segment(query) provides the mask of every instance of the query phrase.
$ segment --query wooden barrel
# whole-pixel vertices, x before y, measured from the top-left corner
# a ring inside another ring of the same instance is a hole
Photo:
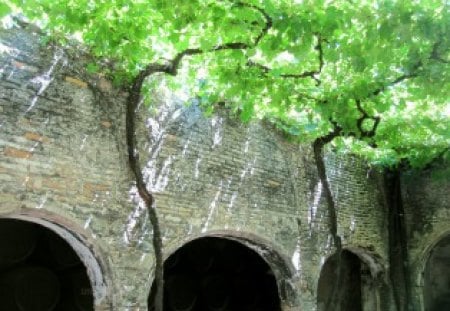
[[[25,266],[3,273],[0,277],[1,304],[2,310],[15,311],[53,311],[58,302],[60,295],[60,287],[58,278],[52,271],[46,268],[37,266]]]
[[[84,265],[76,269],[70,270],[60,273],[60,277],[62,284],[61,300],[57,310],[72,311],[94,311],[94,298],[91,283]]]
[[[36,245],[38,233],[37,227],[34,223],[12,219],[0,219],[0,270],[6,269],[12,266],[20,263],[26,260],[27,257],[31,255]]]
[[[221,275],[211,275],[206,277],[202,281],[202,296],[204,304],[208,311],[224,311],[228,309],[230,302],[231,295],[230,292],[230,282],[225,276]]]
[[[185,274],[176,274],[168,277],[165,283],[166,292],[166,296],[168,304],[174,311],[189,311],[193,310],[197,300],[198,295],[197,292],[198,288],[196,280],[192,276]]]
[[[55,262],[59,268],[64,269],[83,264],[80,259],[72,247],[63,239],[56,234],[52,232],[47,232],[45,236],[51,253],[53,256]]]

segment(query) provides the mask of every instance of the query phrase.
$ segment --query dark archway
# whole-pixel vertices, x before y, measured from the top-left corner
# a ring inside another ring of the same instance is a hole
[[[374,294],[374,284],[370,269],[357,255],[352,252],[347,250],[343,250],[341,260],[341,282],[337,285],[335,298],[332,303],[333,305],[333,310],[340,311],[363,311],[376,310],[377,303]],[[318,286],[317,301],[318,311],[325,310],[328,300],[332,294],[333,288],[337,279],[337,255],[335,254],[327,259],[322,268],[320,275]]]
[[[438,241],[431,251],[424,272],[424,297],[425,311],[437,311],[450,310],[450,234]]]
[[[164,263],[165,283],[165,311],[277,311],[281,310],[277,284],[274,274],[268,264],[253,250],[236,241],[224,238],[214,237],[202,237],[186,244],[175,252]],[[152,302],[154,291],[153,285],[149,298],[149,310],[152,310]]]
[[[94,301],[93,292],[86,268],[77,254],[67,242],[53,231],[41,225],[32,222],[16,219],[0,219],[0,310],[17,311],[87,311],[94,310]]]

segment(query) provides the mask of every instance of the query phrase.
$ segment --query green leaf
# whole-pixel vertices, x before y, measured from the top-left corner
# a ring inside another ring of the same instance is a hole
[[[93,63],[89,63],[86,68],[89,73],[94,73],[98,72],[99,68],[97,64]]]
[[[11,10],[10,6],[5,3],[0,3],[0,18],[4,17],[5,16],[11,12]]]

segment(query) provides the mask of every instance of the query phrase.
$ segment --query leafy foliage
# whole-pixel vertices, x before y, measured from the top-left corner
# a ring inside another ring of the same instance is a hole
[[[29,18],[40,23],[53,35],[63,39],[70,35],[90,47],[96,57],[112,59],[115,65],[111,73],[122,83],[128,83],[152,64],[170,64],[180,67],[162,71],[174,76],[171,85],[180,87],[197,97],[207,110],[212,110],[216,102],[224,102],[245,121],[255,118],[268,118],[282,130],[302,141],[311,142],[334,131],[339,135],[331,142],[338,150],[362,155],[376,165],[393,166],[406,159],[414,166],[421,167],[439,155],[448,155],[450,142],[450,91],[449,49],[450,7],[445,0],[432,0],[399,1],[393,0],[324,1],[320,0],[189,0],[110,0],[106,1],[84,0],[14,0],[0,5],[0,16],[19,9]],[[89,69],[95,72],[97,68],[93,63]]]

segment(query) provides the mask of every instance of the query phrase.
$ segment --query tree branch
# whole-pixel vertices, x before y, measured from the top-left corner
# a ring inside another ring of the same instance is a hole
[[[433,48],[431,54],[430,59],[433,60],[446,64],[450,63],[450,61],[443,59],[442,56],[439,55],[439,51],[438,50],[440,46],[442,43],[440,40],[433,45]]]
[[[155,255],[155,283],[156,287],[155,304],[155,311],[163,311],[163,269],[162,238],[158,218],[154,204],[154,197],[148,190],[142,174],[142,170],[139,163],[139,155],[137,149],[135,127],[136,112],[141,96],[141,91],[144,80],[147,76],[165,69],[163,66],[153,64],[138,74],[133,81],[127,100],[126,127],[126,135],[128,151],[128,160],[130,168],[135,178],[137,190],[140,196],[144,202],[149,215],[153,230],[153,244]]]
[[[362,138],[373,138],[375,135],[379,124],[382,119],[378,116],[370,116],[363,108],[361,103],[364,98],[355,98],[356,106],[357,110],[362,114],[357,120],[357,127],[359,131]],[[373,96],[377,96],[386,90],[387,88],[392,87],[404,81],[417,77],[419,69],[424,65],[421,59],[414,64],[409,73],[401,75],[395,79],[370,92],[366,98],[369,98]],[[366,131],[363,127],[364,120],[373,120],[374,122],[372,129]],[[376,144],[372,142],[371,145],[376,147]]]
[[[317,78],[316,75],[319,75],[322,71],[324,65],[323,54],[323,48],[322,44],[323,40],[320,34],[316,34],[317,39],[317,43],[314,48],[318,53],[319,65],[317,69],[311,70],[296,74],[281,74],[280,77],[285,78],[291,78],[295,79],[310,78],[316,81],[316,85],[319,86],[321,83],[320,79]],[[273,69],[267,66],[248,60],[246,65],[250,67],[256,67],[260,69],[266,77]]]
[[[400,83],[406,80],[414,78],[418,76],[419,70],[423,65],[423,61],[419,59],[412,67],[409,71],[409,73],[404,74],[398,77],[392,81],[380,87],[369,94],[369,96],[377,96],[388,88]],[[439,54],[438,49],[441,43],[440,41],[435,42],[428,58],[430,60],[435,60],[440,61],[444,63],[448,63],[448,61],[441,58]]]
[[[265,26],[261,31],[261,32],[256,38],[253,44],[253,47],[257,46],[265,35],[267,34],[269,30],[273,25],[273,20],[265,10],[255,5],[245,3],[241,2],[238,2],[237,5],[240,6],[251,8],[259,12],[264,17],[265,21]]]
[[[355,98],[356,106],[357,110],[361,113],[361,117],[357,119],[357,127],[360,133],[361,137],[370,138],[374,137],[379,124],[381,120],[379,116],[370,116],[362,107],[361,103],[363,99],[361,98]],[[387,89],[396,85],[404,81],[417,77],[420,69],[423,65],[423,61],[419,60],[411,68],[409,73],[404,74],[374,90],[368,94],[367,99],[373,96],[377,96],[383,92]],[[440,40],[434,44],[431,52],[428,59],[431,59],[446,62],[440,58],[438,50],[441,43]],[[368,119],[374,120],[373,128],[369,130],[365,130],[363,127],[363,122]],[[373,142],[373,146],[376,146]]]
[[[380,121],[382,119],[378,116],[370,116],[362,107],[360,98],[355,100],[357,109],[361,114],[361,117],[357,119],[357,127],[360,133],[361,137],[369,138],[373,138],[374,137]],[[374,121],[374,123],[371,130],[365,130],[363,127],[363,122],[368,119]]]
[[[153,230],[153,243],[155,255],[155,280],[156,290],[154,304],[155,311],[163,311],[163,300],[164,276],[162,246],[162,237],[158,217],[154,203],[155,201],[153,196],[148,189],[143,177],[141,168],[139,162],[139,155],[137,147],[135,120],[136,119],[137,107],[141,99],[141,93],[142,87],[146,78],[157,73],[164,73],[175,76],[182,61],[185,56],[191,56],[209,52],[228,50],[239,50],[251,48],[253,46],[246,43],[238,42],[232,42],[216,46],[209,50],[204,50],[197,48],[189,48],[179,53],[170,61],[164,64],[156,63],[149,64],[135,76],[132,82],[127,99],[126,132],[129,166],[135,178],[137,190],[145,205],[148,211]],[[266,20],[266,24],[256,39],[253,45],[257,45],[272,26],[272,21],[269,15],[263,10],[253,5],[245,4],[240,4],[257,10],[263,15]]]
[[[333,239],[333,243],[336,248],[336,254],[337,258],[336,267],[336,277],[333,284],[332,292],[328,298],[325,308],[326,311],[335,309],[336,307],[338,287],[342,281],[342,271],[341,267],[342,249],[342,241],[337,232],[337,221],[336,204],[333,197],[327,175],[323,152],[324,146],[341,134],[342,128],[334,121],[331,118],[330,121],[333,125],[333,131],[315,140],[312,146],[313,148],[314,156],[319,178],[323,187],[328,211],[328,221],[330,234]]]

